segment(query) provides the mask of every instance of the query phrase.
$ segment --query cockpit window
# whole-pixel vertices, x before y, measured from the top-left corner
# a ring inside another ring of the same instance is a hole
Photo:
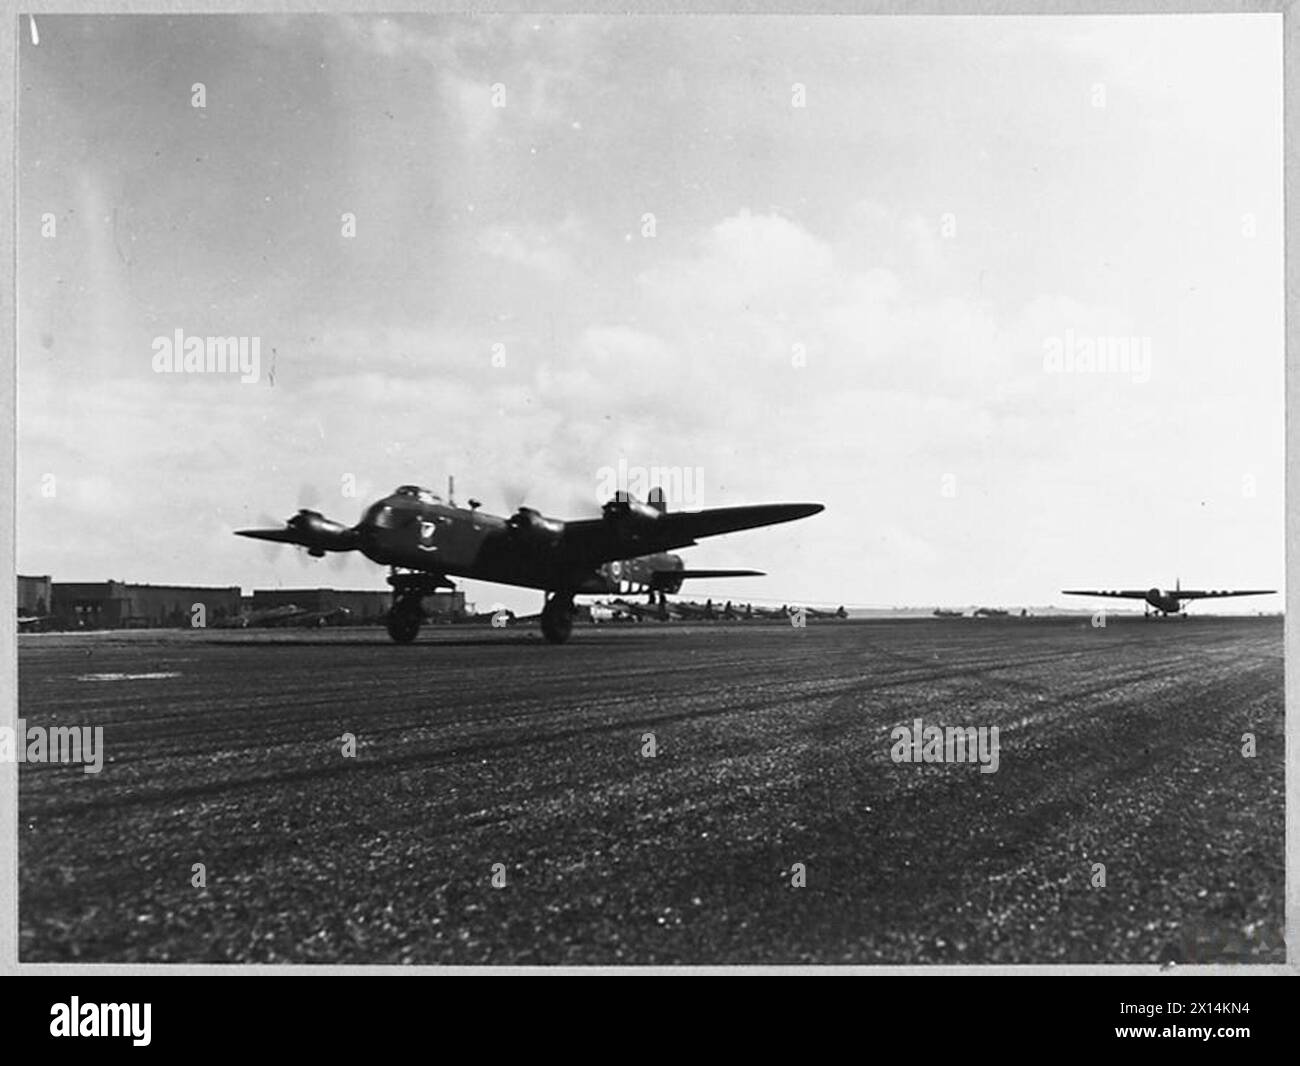
[[[412,485],[406,485],[396,488],[394,495],[416,499],[426,503],[442,503],[441,498],[427,489]]]

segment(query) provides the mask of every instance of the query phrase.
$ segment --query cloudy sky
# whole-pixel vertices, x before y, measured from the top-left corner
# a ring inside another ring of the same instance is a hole
[[[828,510],[809,521],[707,542],[686,554],[691,566],[757,566],[768,578],[697,585],[697,594],[852,605],[1061,603],[1063,586],[1284,586],[1280,16],[1144,18],[401,17],[51,17],[20,37],[19,570],[60,579],[265,586],[383,587],[383,570],[356,556],[340,568],[232,537],[229,531],[309,505],[351,524],[367,502],[404,483],[456,487],[498,513],[522,501],[562,517],[592,513],[607,466],[701,471],[692,505],[820,500]],[[153,340],[175,332],[260,338],[261,376],[155,374]],[[1091,374],[1048,357],[1126,338],[1151,364]],[[468,584],[469,598],[535,608],[536,595]]]

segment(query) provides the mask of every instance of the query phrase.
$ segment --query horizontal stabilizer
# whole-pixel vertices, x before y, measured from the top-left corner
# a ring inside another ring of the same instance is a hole
[[[681,578],[716,578],[754,576],[765,576],[763,572],[747,569],[689,569],[672,572],[673,576]]]
[[[679,587],[682,580],[690,578],[722,578],[752,576],[764,576],[763,572],[752,570],[726,569],[693,569],[691,570],[661,570],[654,573],[650,583],[652,588],[674,591]]]

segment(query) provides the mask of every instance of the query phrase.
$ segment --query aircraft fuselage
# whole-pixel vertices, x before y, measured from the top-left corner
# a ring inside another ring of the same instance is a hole
[[[1158,611],[1167,614],[1178,614],[1182,609],[1182,601],[1176,594],[1167,592],[1155,587],[1148,590],[1145,602]]]
[[[561,589],[584,594],[614,594],[635,592],[649,587],[655,573],[684,569],[680,556],[662,552],[605,563],[597,567],[575,567],[564,561],[559,552],[565,523],[530,511],[527,536],[521,536],[518,525],[503,517],[450,504],[425,491],[399,491],[369,506],[357,528],[361,553],[378,564],[451,577],[460,577],[543,590]],[[674,593],[678,586],[660,581],[658,587]]]

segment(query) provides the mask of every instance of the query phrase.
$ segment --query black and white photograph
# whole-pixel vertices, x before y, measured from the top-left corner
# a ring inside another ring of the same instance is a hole
[[[978,15],[966,14],[283,13],[18,14],[15,82],[14,689],[0,746],[15,782],[17,964],[539,969],[1095,967],[1268,969],[1287,966],[1284,616],[1287,579],[1283,17],[1279,12]],[[75,1003],[50,1033],[82,1037]]]

